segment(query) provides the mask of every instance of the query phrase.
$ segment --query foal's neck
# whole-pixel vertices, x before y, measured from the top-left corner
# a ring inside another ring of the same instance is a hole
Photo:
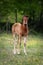
[[[23,27],[28,28],[28,25],[27,24],[23,24],[22,23]]]

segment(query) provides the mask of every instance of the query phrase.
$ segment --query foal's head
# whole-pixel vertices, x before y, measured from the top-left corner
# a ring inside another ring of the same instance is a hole
[[[22,20],[23,24],[23,25],[27,25],[28,23],[28,16],[23,16],[23,22]]]

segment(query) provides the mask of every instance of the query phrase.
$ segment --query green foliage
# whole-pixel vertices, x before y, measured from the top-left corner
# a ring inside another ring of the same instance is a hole
[[[6,16],[8,16],[8,14],[11,15],[10,13],[14,13],[15,15],[15,9],[16,7],[19,12],[17,13],[20,14],[19,16],[18,14],[18,17],[20,17],[20,15],[22,16],[21,14],[20,13],[22,10],[24,15],[25,14],[26,14],[30,16],[30,15],[33,16],[33,11],[35,11],[34,14],[34,16],[37,16],[35,17],[39,16],[42,8],[42,4],[41,6],[42,1],[36,0],[22,0],[24,1],[20,0],[0,0],[0,17],[4,17],[5,17],[5,21],[6,20]],[[2,21],[3,18],[2,19],[0,18]],[[12,15],[12,17],[13,17],[13,16]],[[15,16],[14,15],[14,17],[15,17]],[[12,20],[13,22],[13,19]],[[4,21],[4,20],[3,19],[3,21]]]

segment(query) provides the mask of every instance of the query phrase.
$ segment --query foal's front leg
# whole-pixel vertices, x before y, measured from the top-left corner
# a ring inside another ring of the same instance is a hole
[[[27,42],[26,38],[28,37],[24,37],[24,51],[25,55],[27,55],[26,48],[26,40]]]

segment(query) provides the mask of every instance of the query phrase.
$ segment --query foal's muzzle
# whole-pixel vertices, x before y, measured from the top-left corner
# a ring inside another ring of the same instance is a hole
[[[26,26],[27,26],[27,24],[23,24]]]

